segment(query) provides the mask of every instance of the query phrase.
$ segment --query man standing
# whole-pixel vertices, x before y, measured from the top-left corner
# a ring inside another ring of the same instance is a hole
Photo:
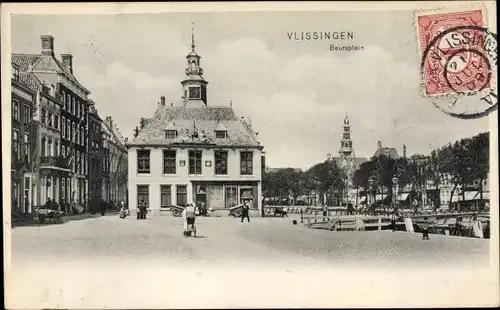
[[[144,199],[141,199],[141,200],[138,206],[137,211],[137,219],[142,219],[143,217],[142,212],[143,214],[144,206]]]
[[[243,222],[246,217],[249,223],[250,222],[249,215],[249,211],[248,200],[244,200],[243,206],[242,209],[242,213],[241,222]]]
[[[391,217],[391,221],[392,231],[395,232],[396,230],[397,215],[397,211],[395,210],[394,210]]]
[[[421,229],[423,234],[423,239],[421,240],[429,240],[429,229],[430,223],[427,217],[424,217],[424,219],[419,226],[420,226]]]
[[[194,205],[192,203],[188,203],[183,213],[183,215],[185,219],[185,223],[184,228],[185,232],[192,231],[196,230],[195,229],[195,224],[196,214]]]

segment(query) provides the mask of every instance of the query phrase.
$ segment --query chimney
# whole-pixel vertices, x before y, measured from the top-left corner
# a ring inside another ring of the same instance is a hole
[[[111,127],[112,130],[113,128],[113,122],[111,116],[107,116],[105,120],[107,124]]]
[[[71,54],[70,54],[61,54],[62,61],[64,66],[66,66],[73,75],[72,61],[73,57]]]
[[[54,40],[53,36],[49,35],[41,35],[41,54],[43,55],[54,56]]]
[[[163,96],[160,97],[161,106],[164,107],[165,107],[165,97]]]
[[[403,145],[403,158],[407,159],[406,158],[406,145]]]

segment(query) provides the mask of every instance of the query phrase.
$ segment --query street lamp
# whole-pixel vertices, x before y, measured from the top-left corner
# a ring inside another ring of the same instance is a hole
[[[370,199],[369,204],[369,208],[373,203],[371,195],[373,191],[373,189],[374,179],[372,177],[368,180],[369,184],[369,190],[370,188],[368,198],[370,198],[369,201]]]
[[[395,212],[396,205],[397,199],[396,194],[397,196],[397,187],[398,179],[397,177],[393,177],[392,179],[393,187],[393,212]]]

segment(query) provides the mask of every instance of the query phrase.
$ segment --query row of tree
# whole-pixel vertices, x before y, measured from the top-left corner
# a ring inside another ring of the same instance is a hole
[[[452,185],[450,203],[458,188],[467,189],[472,188],[475,180],[478,185],[475,189],[479,190],[481,201],[483,197],[482,184],[487,177],[489,170],[489,133],[485,132],[470,138],[465,138],[432,151],[429,155],[416,154],[408,158],[394,158],[382,155],[374,157],[358,166],[352,177],[352,185],[363,195],[369,194],[373,197],[378,193],[386,193],[389,202],[392,196],[394,187],[393,180],[397,179],[397,184],[401,190],[409,191],[411,198],[420,199],[430,186],[435,189],[433,194],[428,195],[436,209],[440,204],[439,187],[446,178]],[[317,164],[305,171],[287,168],[265,172],[263,178],[263,187],[264,197],[271,197],[290,198],[294,201],[298,196],[309,195],[314,191],[320,198],[320,203],[329,203],[328,197],[338,198],[344,197],[343,193],[346,189],[348,172],[337,166],[335,161],[330,158],[325,161]]]

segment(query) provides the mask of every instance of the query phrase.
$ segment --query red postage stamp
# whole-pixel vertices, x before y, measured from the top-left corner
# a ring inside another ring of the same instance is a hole
[[[475,9],[466,11],[439,13],[431,12],[416,14],[416,23],[419,48],[422,58],[421,70],[425,95],[430,96],[443,95],[451,93],[468,93],[480,91],[491,86],[491,69],[486,48],[488,39],[485,33],[485,15],[483,9]]]

